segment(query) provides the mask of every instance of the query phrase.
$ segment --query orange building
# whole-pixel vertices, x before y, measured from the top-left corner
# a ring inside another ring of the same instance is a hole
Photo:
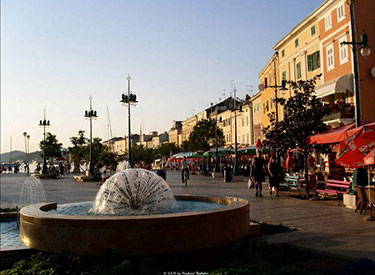
[[[342,43],[351,41],[352,34],[350,10],[350,1],[342,0],[329,0],[324,3],[320,7],[322,11],[318,17],[319,24],[321,61],[322,67],[322,76],[321,83],[316,90],[318,97],[331,104],[334,108],[332,114],[326,118],[326,123],[335,127],[355,121],[355,103],[353,81],[354,64],[352,50],[350,46]],[[372,57],[365,58],[359,55],[359,62],[361,85],[361,100],[362,120],[375,120],[375,78],[371,76],[371,66],[375,67],[375,56],[373,53]],[[361,0],[357,0],[355,4],[357,23],[357,31],[360,35],[364,28],[374,40],[375,16],[374,1]],[[359,36],[356,40],[360,41]]]

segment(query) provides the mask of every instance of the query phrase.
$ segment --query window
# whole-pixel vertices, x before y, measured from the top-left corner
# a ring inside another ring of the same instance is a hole
[[[316,33],[315,25],[314,24],[311,28],[311,36],[314,36]]]
[[[296,39],[295,40],[295,47],[296,49],[299,45],[299,41],[298,38]]]
[[[286,71],[283,71],[282,74],[282,80],[286,80]]]
[[[244,118],[242,118],[242,127],[244,127]]]
[[[297,74],[297,79],[301,78],[302,74],[301,73],[301,62],[298,62],[296,66]]]
[[[272,75],[270,72],[269,76],[268,80],[269,78],[269,82],[268,85],[271,86],[272,84]]]
[[[249,144],[249,133],[247,133],[246,136],[246,140],[247,142],[245,143]]]
[[[318,68],[320,68],[320,53],[321,52],[317,51],[310,55],[307,55],[308,67],[308,71],[313,71]]]
[[[284,48],[281,52],[282,57],[285,57],[285,51]]]
[[[270,109],[273,110],[273,97],[271,97],[270,100]]]
[[[334,53],[333,44],[330,44],[330,45],[326,47],[327,63],[327,71],[332,70],[334,67]]]
[[[247,116],[246,118],[246,126],[250,125],[249,124],[249,120]]]
[[[332,26],[332,18],[331,13],[325,17],[325,30],[328,31]]]
[[[343,44],[341,44],[342,42],[347,41],[347,40],[346,36],[344,36],[339,39],[339,50],[340,60],[340,64],[343,64],[347,62],[348,60],[348,49],[347,45]]]
[[[337,8],[337,22],[338,22],[342,21],[345,17],[345,9],[343,4],[341,5]]]
[[[245,134],[243,134],[242,137],[242,142],[244,145],[245,141]]]

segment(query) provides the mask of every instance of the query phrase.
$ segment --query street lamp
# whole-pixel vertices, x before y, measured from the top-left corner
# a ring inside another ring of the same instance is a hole
[[[219,173],[220,171],[219,159],[218,148],[218,131],[217,133],[218,128],[217,124],[218,120],[217,119],[217,115],[219,107],[217,105],[215,108],[215,154],[216,160],[215,169],[215,173]],[[212,113],[213,104],[212,102],[211,105],[211,111]]]
[[[354,5],[356,1],[352,0],[350,4],[351,25],[352,35],[352,42],[345,41],[340,44],[347,45],[352,45],[353,56],[354,70],[354,80],[353,78],[354,83],[355,105],[355,109],[356,127],[361,126],[361,107],[360,80],[359,69],[358,50],[358,46],[360,46],[359,50],[362,56],[366,58],[372,53],[368,44],[368,35],[364,32],[361,36],[361,42],[357,42],[356,18],[355,15],[355,9]]]
[[[128,107],[128,157],[129,165],[132,169],[134,167],[133,160],[132,162],[131,145],[131,120],[130,105],[135,106],[138,102],[135,94],[130,91],[130,81],[131,79],[129,73],[127,79],[128,85],[128,89],[127,94],[123,93],[122,95],[122,99],[120,101],[123,105]]]
[[[89,171],[91,176],[93,177],[94,173],[94,164],[92,158],[93,149],[92,146],[92,120],[97,118],[97,112],[92,109],[92,97],[90,94],[89,101],[90,101],[89,110],[86,110],[85,113],[84,117],[90,121],[90,144],[89,159],[90,163],[89,164]]]
[[[29,143],[30,135],[27,135],[27,172],[29,175],[30,169],[29,165],[30,159],[30,154]]]
[[[25,161],[24,159],[25,163],[26,173],[29,174],[28,162],[27,157],[28,159],[27,150],[27,132],[23,132],[24,139],[25,145]]]
[[[241,107],[237,109],[236,104],[237,99],[236,94],[236,88],[234,87],[233,93],[234,97],[233,106],[235,121],[235,161],[233,170],[233,174],[234,176],[238,175],[239,171],[238,160],[238,154],[237,137],[237,116],[236,111],[242,112],[242,106],[239,106]]]
[[[50,121],[48,120],[46,120],[46,112],[44,108],[44,118],[42,121],[41,119],[39,125],[41,128],[42,126],[44,130],[43,135],[44,139],[43,140],[43,163],[42,174],[47,174],[47,170],[46,155],[45,151],[46,143],[46,127],[50,127]]]

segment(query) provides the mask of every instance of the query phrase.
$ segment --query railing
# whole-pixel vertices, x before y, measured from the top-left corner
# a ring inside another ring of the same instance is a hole
[[[323,116],[323,121],[329,121],[339,119],[343,119],[354,118],[355,112],[354,106],[346,106],[348,107],[343,107],[338,110],[334,110],[331,114],[324,117]]]

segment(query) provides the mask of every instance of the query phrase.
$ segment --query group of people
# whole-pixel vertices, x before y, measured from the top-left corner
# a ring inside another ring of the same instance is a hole
[[[272,195],[274,191],[275,196],[279,197],[279,186],[282,176],[282,169],[276,158],[275,154],[271,154],[271,156],[268,162],[264,159],[261,152],[259,151],[256,156],[252,159],[250,171],[250,180],[255,186],[255,197],[263,197],[262,192],[262,184],[265,180],[265,175],[268,174],[269,176],[270,191],[270,195]]]

